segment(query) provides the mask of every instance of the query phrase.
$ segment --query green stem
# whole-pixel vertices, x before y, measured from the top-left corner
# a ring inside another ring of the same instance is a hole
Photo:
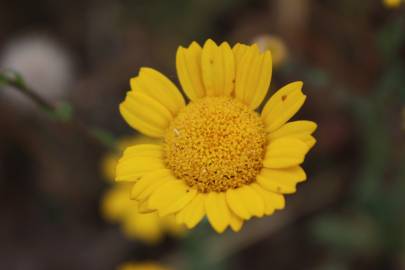
[[[74,118],[69,105],[65,103],[61,106],[57,106],[48,101],[37,93],[36,91],[27,85],[19,74],[12,72],[4,72],[0,74],[0,81],[1,83],[12,87],[27,97],[51,117],[59,122],[68,123],[78,131],[99,145],[109,150],[116,151],[115,140],[112,135],[98,128],[90,128],[80,121]]]

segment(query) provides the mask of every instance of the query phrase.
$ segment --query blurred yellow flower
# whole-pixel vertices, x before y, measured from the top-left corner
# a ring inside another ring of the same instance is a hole
[[[141,240],[150,244],[155,244],[167,233],[176,236],[182,235],[185,231],[185,227],[177,224],[174,217],[175,216],[159,217],[156,212],[148,213],[148,209],[142,209],[142,206],[136,201],[130,199],[131,185],[124,183],[114,183],[105,194],[102,199],[101,208],[103,216],[108,220],[112,222],[121,223],[123,231],[128,237]],[[104,162],[104,166],[103,170],[107,178],[114,176],[118,158],[118,154],[109,154]],[[155,142],[155,140],[142,136],[132,137],[134,138],[125,138],[119,141],[118,146],[121,150],[130,145],[136,145],[140,143],[148,143]]]
[[[402,1],[403,0],[383,0],[383,3],[385,7],[390,8],[395,8],[399,7]]]
[[[284,194],[295,193],[297,183],[306,180],[306,175],[301,166],[307,153],[316,142],[312,134],[318,125],[310,121],[298,121],[288,122],[304,104],[306,97],[302,92],[303,82],[293,82],[278,90],[265,105],[260,115],[255,111],[263,102],[269,88],[272,71],[271,52],[260,52],[257,45],[249,46],[237,43],[232,49],[226,41],[219,46],[213,41],[208,39],[202,47],[194,41],[188,48],[180,47],[177,52],[176,66],[179,79],[185,93],[191,101],[188,105],[175,85],[164,75],[151,68],[141,68],[139,75],[130,81],[132,90],[128,92],[125,100],[120,106],[120,112],[130,126],[151,137],[163,139],[162,143],[135,145],[127,148],[117,166],[116,181],[133,182],[131,196],[140,202],[147,209],[156,210],[160,216],[175,215],[177,222],[193,229],[206,215],[211,225],[217,232],[222,233],[229,227],[239,232],[245,220],[273,214],[275,210],[284,208],[285,203]]]
[[[145,209],[142,209],[138,202],[129,198],[131,186],[127,184],[115,184],[105,194],[102,201],[102,212],[105,218],[110,221],[113,222],[121,223],[123,231],[128,237],[141,240],[149,244],[155,244],[159,242],[166,233],[176,236],[181,236],[184,232],[184,227],[176,223],[174,216],[159,217],[156,212],[139,212]]]
[[[145,262],[143,263],[126,263],[120,266],[117,270],[171,270],[159,264],[152,262]]]
[[[264,34],[256,37],[252,40],[252,43],[257,45],[258,46],[260,51],[265,52],[266,50],[270,50],[272,57],[273,64],[274,66],[278,66],[283,63],[284,63],[288,56],[288,51],[286,46],[284,42],[281,38],[278,37],[273,35]]]

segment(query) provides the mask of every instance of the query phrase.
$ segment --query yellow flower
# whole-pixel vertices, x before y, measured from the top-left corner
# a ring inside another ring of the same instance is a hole
[[[390,8],[396,8],[400,6],[401,2],[401,0],[383,0],[383,3],[385,7]]]
[[[164,217],[159,217],[156,212],[142,212],[143,210],[142,206],[136,201],[129,198],[131,187],[127,184],[116,184],[109,189],[104,196],[102,202],[102,212],[105,218],[110,221],[113,222],[121,223],[123,231],[128,237],[141,240],[149,244],[155,244],[161,240],[166,233],[176,236],[182,235],[184,231],[184,227],[177,224],[173,215]]]
[[[122,265],[117,269],[120,270],[171,270],[168,268],[164,267],[161,265],[156,263],[150,262],[145,262],[143,263],[126,263]]]
[[[128,92],[125,100],[120,106],[120,112],[129,125],[148,136],[161,139],[161,143],[137,145],[127,148],[117,167],[116,181],[133,181],[131,196],[149,209],[157,211],[160,216],[175,214],[177,222],[193,228],[206,216],[216,232],[222,232],[229,226],[235,231],[240,231],[244,220],[272,214],[275,210],[284,208],[285,201],[283,194],[295,193],[296,184],[306,179],[306,174],[300,166],[310,148],[316,143],[312,135],[317,125],[309,121],[296,121],[287,123],[302,106],[306,98],[302,91],[303,82],[294,82],[285,86],[273,95],[264,107],[260,115],[255,111],[263,101],[267,93],[272,73],[271,55],[269,51],[261,53],[256,45],[248,46],[237,43],[232,49],[226,41],[219,46],[211,40],[207,40],[202,49],[195,41],[187,48],[180,47],[177,52],[176,66],[179,79],[185,93],[191,101],[187,106],[178,88],[167,78],[152,68],[141,68],[139,75],[130,81],[132,90]]]
[[[267,51],[265,50],[270,50],[272,57],[272,62],[274,66],[278,66],[283,63],[286,59],[288,55],[287,49],[282,39],[276,36],[272,35],[259,35],[252,40],[252,43],[257,44],[257,45],[262,52]]]
[[[114,183],[104,195],[102,201],[102,213],[107,220],[114,222],[121,223],[124,233],[128,236],[132,238],[138,239],[150,244],[156,244],[167,233],[175,236],[179,236],[183,234],[185,229],[184,226],[178,225],[175,220],[174,216],[169,216],[162,218],[158,216],[156,212],[150,213],[144,213],[141,205],[136,201],[129,199],[131,189],[131,185],[124,183]],[[133,137],[121,139],[118,143],[118,149],[122,150],[131,145],[136,145],[142,143],[151,143],[157,141],[143,136],[135,136]],[[108,179],[111,175],[115,175],[115,168],[119,158],[118,154],[111,154],[107,155],[103,170]]]

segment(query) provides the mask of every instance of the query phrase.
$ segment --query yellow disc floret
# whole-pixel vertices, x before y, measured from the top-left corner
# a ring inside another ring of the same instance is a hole
[[[191,103],[181,111],[171,124],[165,135],[165,159],[166,165],[178,179],[184,180],[190,186],[196,188],[201,192],[221,192],[231,188],[236,188],[253,182],[262,168],[266,140],[264,126],[257,113],[251,110],[245,105],[236,100],[229,97],[207,97]]]

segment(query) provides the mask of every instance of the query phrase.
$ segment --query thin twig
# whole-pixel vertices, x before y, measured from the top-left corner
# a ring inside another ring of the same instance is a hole
[[[55,119],[60,122],[68,123],[73,127],[79,132],[83,134],[90,139],[104,148],[108,150],[116,151],[115,143],[111,136],[105,132],[100,129],[91,128],[86,125],[77,119],[73,117],[73,115],[69,113],[62,113],[61,108],[53,104],[38,94],[35,90],[30,87],[23,81],[22,77],[15,73],[6,72],[2,72],[0,75],[1,82],[5,85],[11,86],[16,90],[20,92],[27,97],[33,102],[41,109],[50,115]]]

